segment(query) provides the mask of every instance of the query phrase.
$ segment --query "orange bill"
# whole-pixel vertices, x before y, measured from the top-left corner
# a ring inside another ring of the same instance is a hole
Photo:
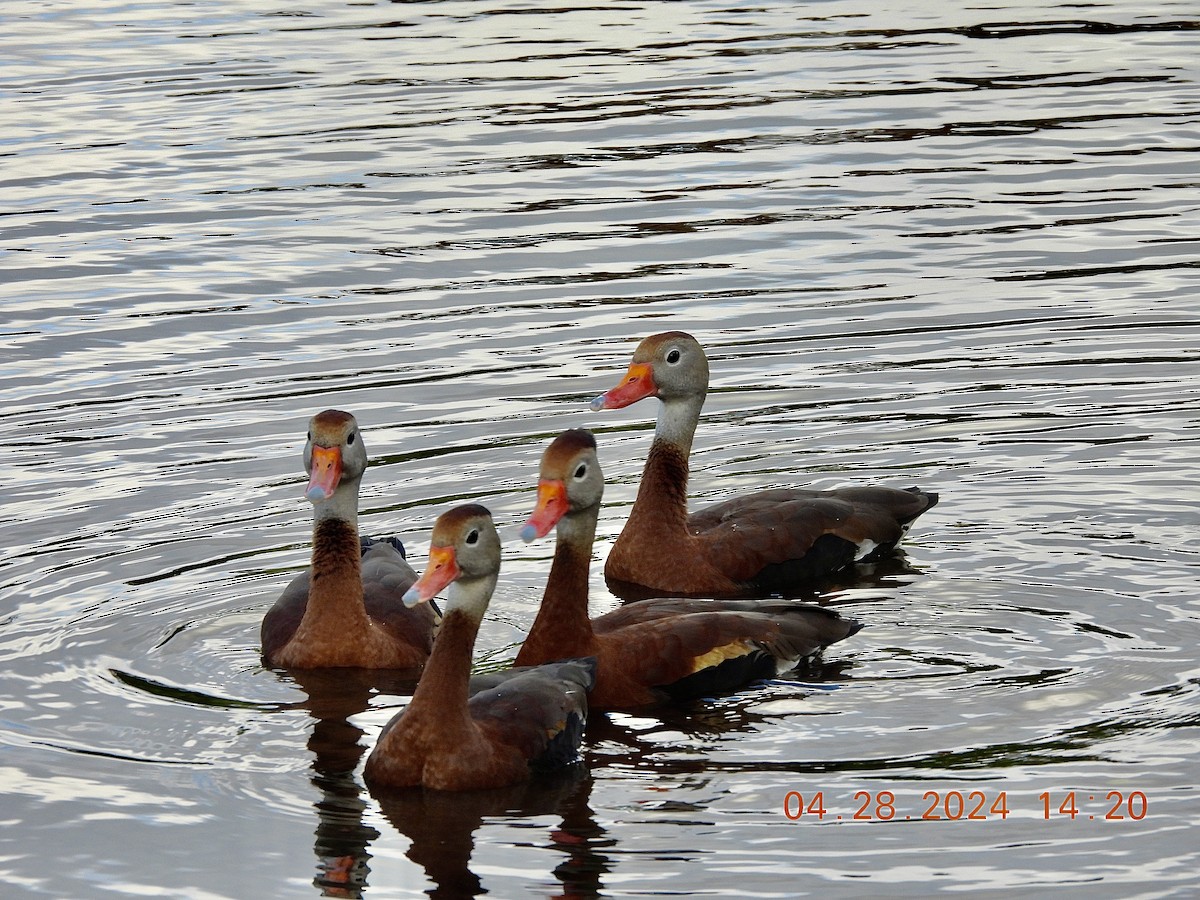
[[[311,453],[310,481],[305,496],[313,503],[331,498],[342,476],[342,458],[340,448],[332,447],[313,446]]]
[[[646,397],[657,395],[657,386],[654,381],[652,366],[647,363],[633,363],[629,367],[625,376],[617,386],[593,399],[590,405],[593,410],[612,409],[620,409]]]
[[[521,539],[527,542],[548,534],[569,510],[569,504],[565,484],[560,480],[541,480],[538,485],[537,500],[535,509],[520,531]]]
[[[429,601],[440,593],[461,574],[456,560],[454,547],[449,546],[436,546],[430,548],[428,565],[419,579],[403,596],[403,602],[410,608],[420,603]]]

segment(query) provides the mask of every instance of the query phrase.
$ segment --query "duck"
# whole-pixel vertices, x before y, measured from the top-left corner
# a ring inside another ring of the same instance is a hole
[[[913,487],[853,486],[827,490],[773,488],[741,495],[688,514],[689,455],[709,383],[709,363],[701,343],[684,331],[668,331],[642,339],[620,383],[591,401],[593,411],[621,409],[649,396],[660,400],[654,435],[631,513],[605,561],[605,578],[614,594],[628,598],[669,595],[724,597],[798,596],[826,577],[857,562],[878,559],[893,551],[915,519],[938,502],[938,494]]]
[[[436,616],[430,608],[407,609],[401,599],[418,577],[405,558],[402,544],[396,539],[360,538],[357,521],[360,484],[369,460],[356,417],[347,412],[330,408],[311,417],[303,457],[309,480],[305,495],[313,507],[311,566],[292,580],[262,620],[260,636],[263,661],[267,666],[294,669],[346,668],[383,669],[420,669],[431,652]]]
[[[584,429],[571,429],[556,437],[542,455],[535,508],[519,533],[527,542],[556,530],[555,552],[540,608],[514,664],[534,665],[566,656],[589,656],[597,659],[596,680],[588,699],[592,710],[643,707],[737,689],[755,680],[772,677],[818,654],[827,646],[859,632],[862,624],[821,606],[793,601],[718,600],[694,598],[652,598],[631,602],[590,620],[588,612],[589,571],[604,485],[594,434]]]
[[[374,789],[418,787],[451,791],[480,790],[507,787],[530,778],[532,774],[561,769],[576,763],[588,710],[587,693],[594,684],[595,659],[564,659],[545,665],[515,668],[488,678],[470,679],[473,649],[479,628],[497,583],[502,549],[489,509],[478,504],[464,504],[441,514],[434,525],[426,570],[404,596],[408,605],[425,602],[445,590],[445,609],[430,658],[407,706],[386,724],[365,764],[364,779]]]

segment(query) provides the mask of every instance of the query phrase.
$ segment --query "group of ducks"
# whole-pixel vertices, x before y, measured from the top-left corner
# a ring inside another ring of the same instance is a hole
[[[556,547],[540,610],[511,670],[471,676],[472,652],[478,629],[498,580],[501,544],[489,510],[477,504],[459,505],[440,516],[433,529],[427,566],[419,579],[394,540],[360,540],[357,528],[357,494],[368,460],[357,423],[349,413],[329,409],[312,417],[304,455],[314,516],[311,568],[294,579],[263,620],[261,636],[265,664],[292,669],[350,667],[424,670],[408,706],[384,727],[363,772],[370,786],[468,790],[506,786],[576,760],[588,709],[632,708],[727,690],[776,674],[859,630],[861,624],[817,605],[760,597],[791,593],[819,577],[893,549],[914,519],[937,502],[936,493],[863,486],[827,491],[772,489],[746,495],[687,514],[688,457],[708,385],[708,362],[700,343],[684,332],[668,332],[643,339],[620,383],[591,402],[593,410],[621,408],[647,397],[659,397],[661,407],[636,502],[605,563],[606,580],[617,596],[639,598],[595,619],[588,616],[589,568],[604,483],[593,435],[581,428],[564,432],[549,445],[541,459],[536,506],[520,533],[527,542],[556,530]],[[440,623],[429,601],[440,594],[446,599]]]

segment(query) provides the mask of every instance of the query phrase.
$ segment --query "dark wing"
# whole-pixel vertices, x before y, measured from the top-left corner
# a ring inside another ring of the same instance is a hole
[[[646,622],[690,613],[711,612],[716,610],[750,612],[761,611],[766,605],[760,600],[720,600],[689,598],[653,598],[624,604],[612,611],[592,619],[593,630],[598,634],[618,630],[640,622]]]
[[[362,574],[365,607],[369,616],[386,631],[411,646],[424,648],[426,653],[431,650],[435,615],[429,604],[421,604],[410,609],[403,604],[402,595],[417,581],[418,575],[406,561],[398,541],[376,540],[364,546],[362,561]]]
[[[290,582],[281,595],[264,617],[260,631],[261,648],[263,657],[269,659],[289,641],[299,626],[307,605],[310,578],[309,571],[305,570],[299,574]]]
[[[375,538],[368,536],[360,535],[360,544],[363,555],[375,544],[385,543],[390,545],[399,553],[401,557],[406,558],[406,552],[403,544],[401,540],[394,536],[389,536],[381,538]]]
[[[824,491],[777,489],[756,492],[704,508],[688,518],[689,529],[704,542],[705,552],[715,567],[737,581],[784,585],[812,579],[843,567],[858,558],[888,551],[901,539],[909,523],[936,502],[936,495],[879,487],[863,487]]]
[[[468,685],[468,696],[472,698],[476,695],[491,692],[500,692],[499,689],[511,681],[543,667],[539,666],[523,666],[478,673],[470,675]],[[404,713],[404,709],[400,709],[385,725],[381,731],[380,737],[389,730],[400,720]],[[570,661],[571,665],[570,671],[574,671],[574,666],[582,661]],[[594,664],[591,669],[591,676],[594,681]],[[590,681],[586,688],[590,690],[592,685]]]
[[[498,742],[514,747],[537,768],[551,769],[572,763],[578,759],[578,750],[587,715],[587,693],[594,684],[596,664],[594,657],[513,669],[472,679],[472,689],[479,685],[483,688],[470,697],[469,706],[472,717],[485,733]]]
[[[769,602],[670,599],[639,601],[593,620],[593,626],[606,648],[606,665],[623,677],[645,686],[662,689],[676,697],[732,689],[757,678],[770,676],[857,632],[862,625],[826,608],[796,602],[774,601]],[[651,615],[651,605],[664,614]],[[645,610],[629,612],[645,603]],[[669,614],[669,609],[690,611]]]
[[[908,530],[914,520],[937,503],[939,498],[937,493],[921,490],[915,487],[902,490],[880,487],[844,487],[829,493],[854,506],[853,528],[861,529],[866,539],[874,542],[878,547],[866,556],[872,556],[892,550]]]

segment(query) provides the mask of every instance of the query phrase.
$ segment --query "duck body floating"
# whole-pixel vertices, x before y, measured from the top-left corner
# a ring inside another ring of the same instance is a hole
[[[826,490],[775,488],[738,496],[688,514],[689,455],[709,383],[709,363],[701,345],[690,334],[676,331],[649,336],[640,343],[621,383],[590,402],[594,410],[619,409],[651,396],[661,400],[654,434],[633,508],[605,563],[605,576],[612,592],[626,598],[670,595],[726,598],[794,595],[812,587],[813,583],[856,562],[877,559],[893,550],[916,518],[937,503],[937,494],[915,488],[901,489],[878,486],[857,486]]]
[[[368,457],[356,420],[350,413],[328,409],[311,418],[303,461],[310,478],[305,496],[313,505],[311,568],[295,577],[265,616],[260,631],[263,661],[270,666],[301,669],[344,667],[400,669],[420,668],[428,657],[432,646],[435,615],[428,607],[408,609],[401,598],[418,577],[404,557],[403,548],[396,539],[360,539],[357,522],[359,492]]]

